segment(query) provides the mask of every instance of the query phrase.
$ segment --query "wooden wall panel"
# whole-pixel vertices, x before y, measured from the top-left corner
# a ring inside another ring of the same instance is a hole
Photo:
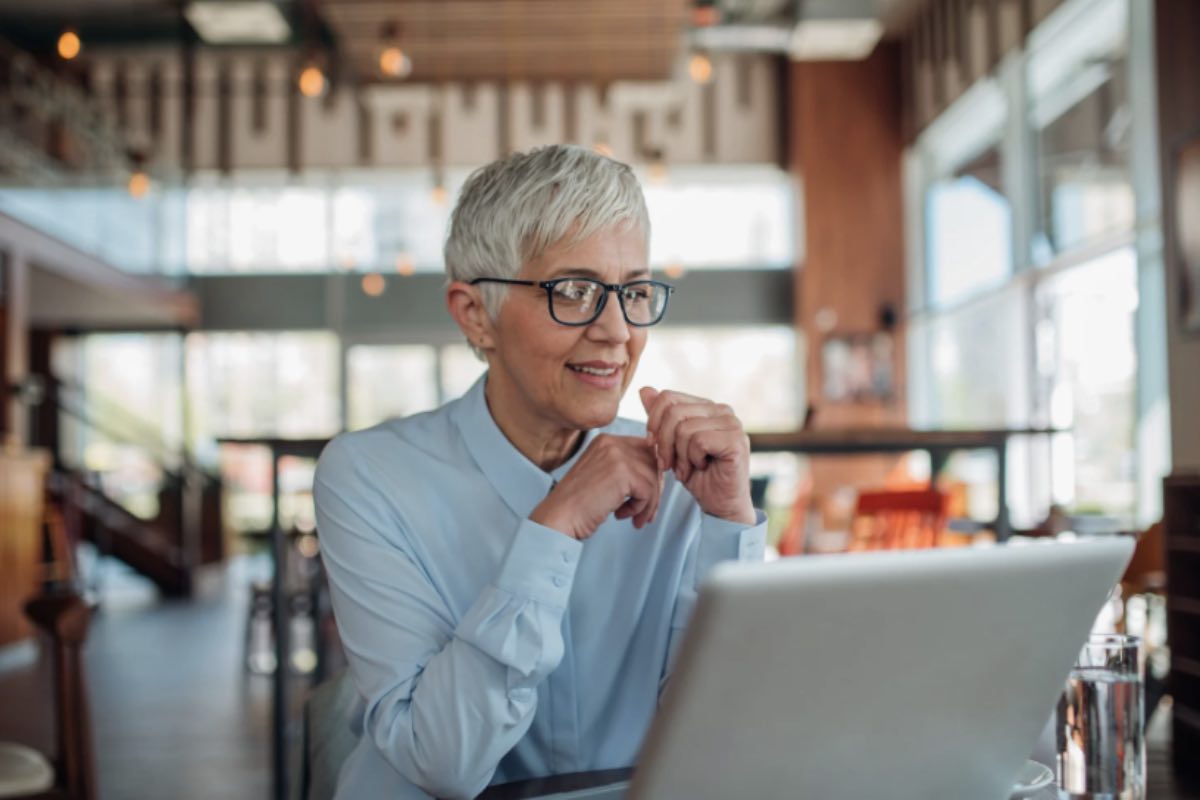
[[[37,590],[40,579],[39,566],[42,560],[40,527],[43,516],[43,487],[49,460],[47,454],[0,450],[0,647],[27,638],[33,632],[23,614],[23,605]]]

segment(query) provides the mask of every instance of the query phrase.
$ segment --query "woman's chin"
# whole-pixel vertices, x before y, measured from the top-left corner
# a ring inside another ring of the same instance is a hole
[[[577,408],[571,416],[579,430],[588,430],[602,428],[612,423],[617,415],[619,403],[615,402],[610,404],[597,404],[586,408]]]

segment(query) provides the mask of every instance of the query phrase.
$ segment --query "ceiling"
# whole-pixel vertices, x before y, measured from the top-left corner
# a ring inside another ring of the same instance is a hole
[[[515,80],[587,80],[601,83],[623,79],[664,79],[671,74],[688,18],[689,0],[431,0],[322,0],[321,12],[343,54],[351,61],[358,76],[377,76],[381,49],[397,44],[413,62],[412,80],[477,80],[503,77]]]
[[[272,0],[290,22],[294,34],[285,46],[314,50],[364,82],[382,81],[379,58],[385,48],[398,45],[413,65],[409,81],[545,80],[607,83],[618,80],[667,79],[675,73],[694,21],[694,7],[715,6],[718,26],[763,25],[787,26],[803,19],[844,16],[878,18],[889,34],[896,34],[925,0]],[[187,0],[0,0],[0,31],[26,50],[51,53],[58,33],[67,25],[77,28],[86,46],[175,44],[193,36],[181,12]]]

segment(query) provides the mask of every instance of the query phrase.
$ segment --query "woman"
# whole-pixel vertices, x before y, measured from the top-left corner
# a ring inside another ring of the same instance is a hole
[[[749,500],[748,441],[732,409],[680,393],[641,388],[648,425],[616,418],[619,401],[631,382],[650,327],[662,319],[671,288],[649,279],[647,210],[631,169],[581,147],[553,146],[509,157],[476,171],[463,188],[445,248],[448,310],[489,369],[467,394],[439,409],[337,437],[320,459],[315,488],[318,522],[337,620],[355,684],[364,701],[362,739],[340,774],[338,798],[472,797],[489,785],[533,776],[630,766],[648,727],[700,580],[721,559],[762,560],[766,524]]]

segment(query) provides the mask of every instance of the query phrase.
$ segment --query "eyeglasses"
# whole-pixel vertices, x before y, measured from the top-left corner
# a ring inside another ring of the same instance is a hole
[[[561,278],[545,281],[532,281],[484,277],[471,280],[468,284],[494,283],[540,287],[546,291],[550,315],[558,323],[569,326],[585,326],[597,319],[605,307],[610,292],[616,293],[626,322],[632,326],[645,327],[655,325],[663,319],[669,299],[675,288],[667,284],[651,280],[638,280],[620,284],[610,284],[587,278]]]

